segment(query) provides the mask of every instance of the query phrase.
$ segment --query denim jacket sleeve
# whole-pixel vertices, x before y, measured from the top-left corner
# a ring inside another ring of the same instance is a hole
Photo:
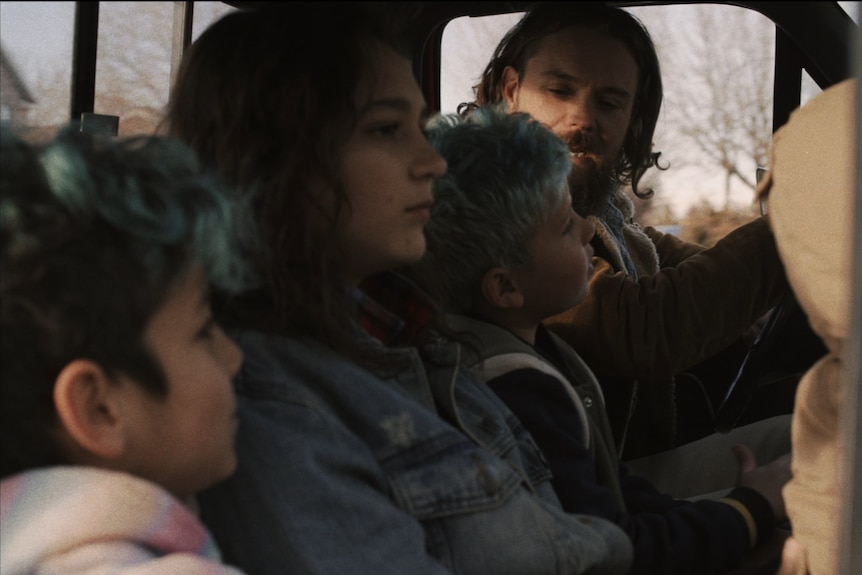
[[[739,512],[728,504],[711,500],[687,501],[659,492],[647,479],[630,475],[624,463],[618,466],[618,479],[628,510],[620,509],[607,482],[597,478],[600,474],[595,463],[595,456],[584,441],[578,414],[571,408],[572,404],[557,378],[532,369],[519,369],[495,378],[488,383],[517,415],[547,455],[554,475],[554,485],[564,507],[572,512],[587,513],[614,521],[628,533],[634,545],[634,563],[629,575],[646,575],[654,573],[696,573],[703,575],[722,573],[737,565],[751,545],[745,521]]]
[[[472,439],[405,390],[416,388],[427,378],[421,363],[404,376],[416,379],[408,385],[377,378],[339,358],[299,344],[261,350],[266,344],[239,339],[247,358],[238,380],[240,425],[237,442],[239,464],[237,472],[226,481],[198,495],[202,519],[214,535],[226,560],[253,575],[275,573],[383,575],[387,574],[492,573],[496,575],[623,574],[631,561],[631,544],[621,529],[606,520],[564,513],[556,498],[539,495],[552,491],[547,480],[533,486],[529,473],[513,463],[530,459],[512,454],[527,449],[508,423],[511,413],[498,411],[492,394],[466,380],[459,393],[463,419],[476,422]],[[275,360],[262,359],[268,352]]]
[[[449,572],[425,553],[422,524],[390,502],[380,475],[362,442],[356,436],[315,410],[295,403],[259,401],[240,398],[241,424],[237,447],[242,455],[237,473],[229,480],[199,496],[203,519],[220,542],[226,561],[241,566],[251,574],[318,573],[349,573],[373,575],[387,573],[441,574]]]

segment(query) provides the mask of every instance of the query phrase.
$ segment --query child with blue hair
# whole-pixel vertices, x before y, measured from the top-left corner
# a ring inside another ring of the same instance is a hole
[[[553,475],[552,483],[566,511],[597,516],[614,522],[627,532],[635,547],[631,573],[722,573],[739,565],[743,558],[756,566],[762,552],[767,573],[776,570],[779,546],[761,548],[749,557],[750,550],[771,540],[777,520],[785,519],[780,490],[790,473],[787,459],[742,474],[739,485],[719,500],[685,501],[661,492],[645,478],[630,474],[617,453],[602,392],[594,373],[574,350],[541,322],[586,298],[592,271],[594,225],[573,210],[567,180],[571,166],[567,144],[525,113],[507,114],[501,107],[478,107],[467,120],[455,115],[437,117],[428,127],[429,140],[447,161],[448,172],[435,182],[435,201],[426,231],[428,249],[416,272],[445,305],[449,327],[473,340],[474,355],[465,361],[513,411],[546,455]]]
[[[30,145],[4,124],[0,178],[0,344],[3,359],[0,369],[0,516],[2,572],[125,573],[235,574],[240,572],[222,563],[215,542],[194,512],[194,493],[233,474],[237,461],[234,447],[237,419],[231,380],[242,362],[242,352],[214,321],[209,302],[210,287],[229,293],[253,284],[233,237],[230,197],[200,167],[194,155],[178,141],[152,136],[115,140],[66,130],[44,145]]]

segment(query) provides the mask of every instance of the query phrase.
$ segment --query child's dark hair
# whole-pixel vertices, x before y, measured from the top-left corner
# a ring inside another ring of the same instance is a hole
[[[178,141],[157,137],[138,137],[120,141],[66,130],[45,146],[31,146],[3,125],[0,190],[0,353],[3,359],[0,374],[0,435],[2,443],[1,477],[29,468],[64,463],[57,441],[58,421],[53,402],[53,385],[58,374],[69,362],[82,357],[98,363],[110,377],[124,373],[157,397],[167,393],[163,371],[141,338],[147,324],[164,300],[168,292],[196,263],[204,266],[214,286],[231,291],[245,287],[251,281],[233,241],[230,198],[200,168],[193,154]]]

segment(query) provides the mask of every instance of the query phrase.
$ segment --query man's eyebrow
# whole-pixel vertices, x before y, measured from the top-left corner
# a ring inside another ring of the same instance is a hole
[[[541,75],[547,78],[569,82],[577,84],[581,83],[581,80],[577,77],[558,69],[552,68],[542,72]],[[606,86],[601,89],[601,92],[608,94],[612,94],[629,98],[633,95],[627,90],[623,88],[615,86]]]

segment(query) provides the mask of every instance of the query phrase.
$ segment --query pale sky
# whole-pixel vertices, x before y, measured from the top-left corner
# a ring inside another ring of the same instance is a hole
[[[0,42],[31,90],[38,86],[40,75],[49,79],[51,72],[69,65],[72,42],[74,2],[18,2],[0,1]],[[471,19],[463,18],[450,24],[444,31],[442,61],[444,82],[441,97],[442,112],[454,112],[458,103],[472,99],[471,89],[491,55],[498,40],[517,19],[519,15],[505,15],[493,18],[496,22],[488,25],[485,32],[478,34],[464,25]],[[694,174],[684,169],[672,171],[673,178],[666,172],[662,174],[662,196],[678,215],[705,198],[714,203],[716,182],[701,174]],[[750,205],[752,197],[751,189],[743,188],[733,192],[731,200],[740,205]],[[859,23],[859,2],[841,2],[850,15]],[[631,10],[650,26],[649,19],[642,14],[640,8]],[[676,195],[670,190],[684,190]]]
[[[40,69],[59,64],[67,66],[72,44],[75,3],[70,1],[62,2],[17,2],[1,1],[0,6],[0,42],[8,56],[12,59],[18,70],[30,87],[35,83]]]

